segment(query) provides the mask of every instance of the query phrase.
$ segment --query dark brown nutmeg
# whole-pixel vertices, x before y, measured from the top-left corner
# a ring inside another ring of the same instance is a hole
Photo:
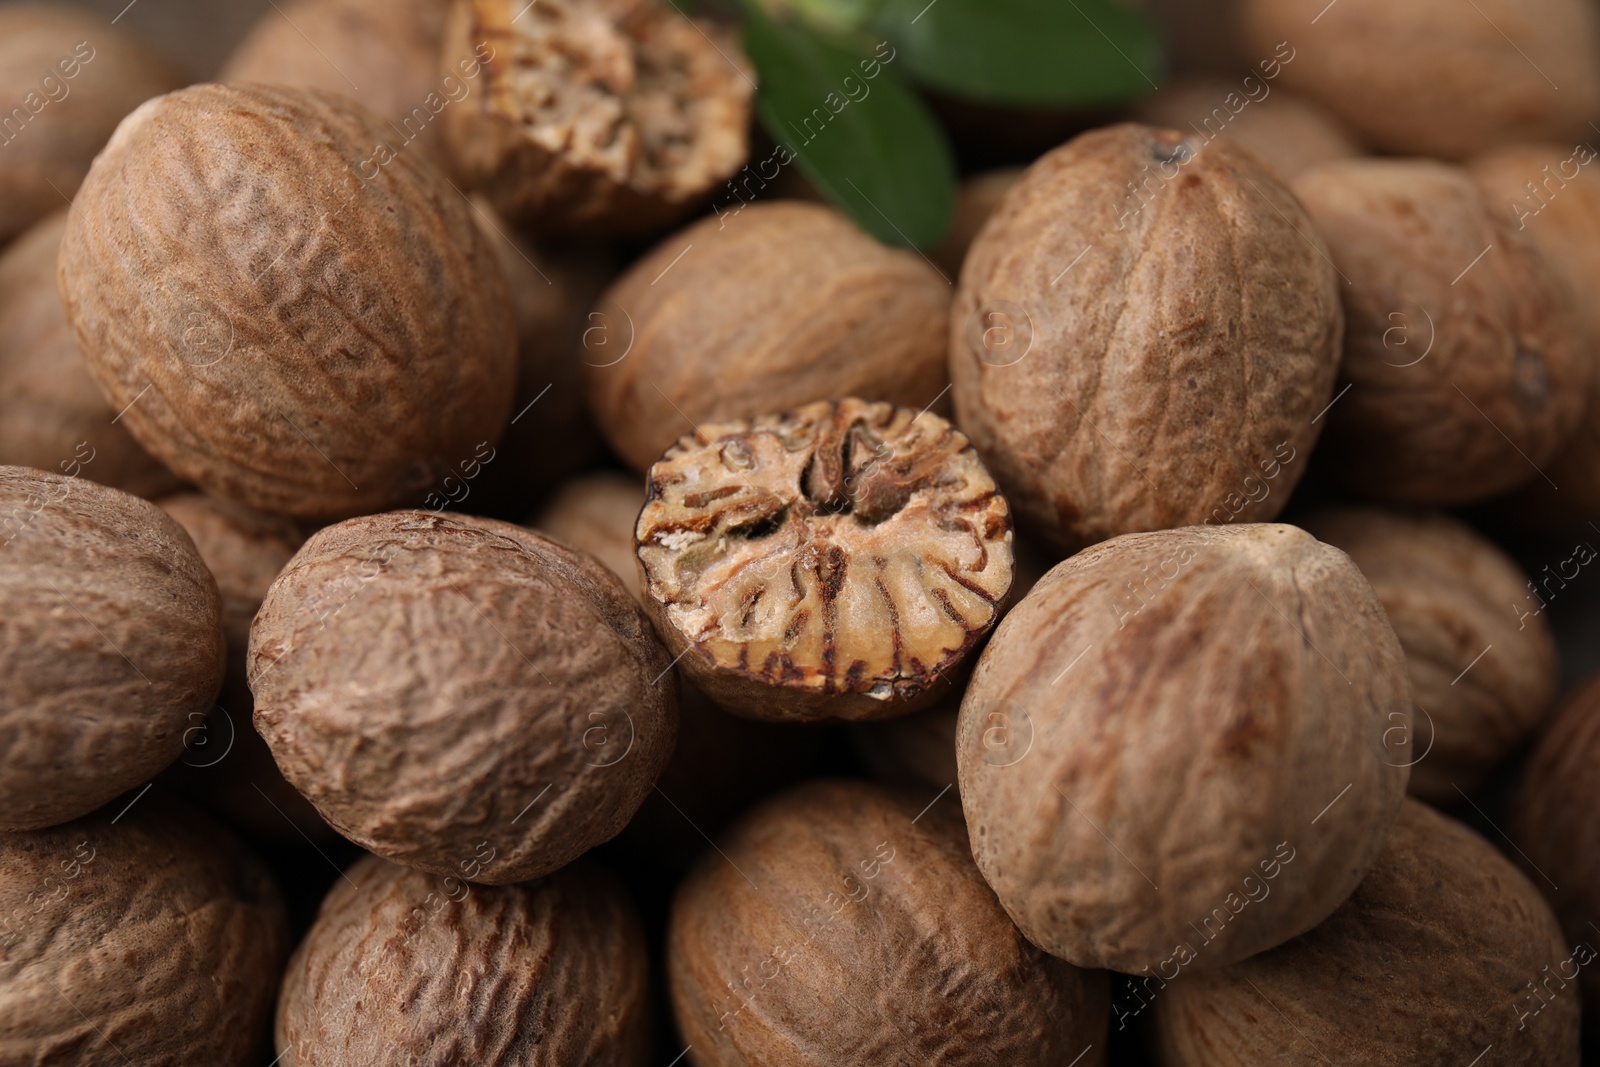
[[[0,467],[0,732],[0,831],[32,830],[86,815],[124,791],[147,781],[182,753],[186,731],[206,716],[222,682],[225,655],[218,588],[185,532],[153,504],[87,480],[16,467]]]
[[[368,856],[355,863],[334,886],[289,965],[279,1001],[275,1034],[281,1067],[574,1067],[643,1067],[648,1063],[651,1005],[647,992],[649,962],[644,935],[632,903],[615,877],[584,862],[529,884],[487,887],[429,875]]]
[[[516,370],[515,330],[502,275],[467,203],[421,153],[373,154],[393,129],[346,101],[312,91],[204,84],[152,101],[128,118],[97,161],[69,219],[58,271],[63,300],[92,371],[136,439],[181,475],[209,491],[264,510],[304,517],[338,517],[417,499],[473,456],[480,440],[497,440],[508,418]]]
[[[1407,799],[1376,864],[1351,897],[1327,920],[1292,942],[1219,971],[1176,974],[1142,982],[1143,993],[1116,1009],[1119,1016],[1153,1004],[1159,1061],[1164,1067],[1234,1067],[1241,1064],[1272,1064],[1276,1067],[1327,1067],[1328,1063],[1397,1067],[1443,1067],[1498,1062],[1528,1067],[1576,1067],[1579,1063],[1579,1002],[1571,977],[1596,955],[1587,945],[1574,952],[1538,891],[1498,850],[1471,830],[1416,801]]]
[[[767,801],[722,838],[677,891],[668,936],[668,980],[677,1021],[694,1067],[750,1067],[780,1064],[868,1065],[934,1063],[956,1067],[1003,1064],[1013,1067],[1099,1066],[1104,1063],[1108,992],[1105,974],[1081,970],[1038,951],[1012,926],[974,866],[956,807],[852,782],[814,782]]]
[[[946,390],[948,284],[922,258],[907,250],[886,248],[833,209],[798,201],[752,204],[725,218],[706,218],[655,247],[609,288],[592,315],[583,356],[591,408],[610,445],[634,470],[645,471],[683,434],[709,422],[748,418],[850,396],[918,408],[937,404]]]
[[[725,709],[757,719],[792,720],[883,718],[924,707],[949,688],[947,675],[995,623],[1014,576],[1010,511],[966,437],[938,415],[848,398],[748,421],[707,424],[675,446],[651,469],[649,494],[635,530],[646,606],[684,675]]]
[[[1348,557],[1293,526],[1247,525],[1124,535],[1058,564],[1005,618],[980,659],[963,702],[956,738],[961,795],[976,861],[1009,914],[1033,943],[1072,962],[1138,974],[1160,970],[1180,946],[1190,946],[1185,968],[1218,968],[1287,941],[1323,920],[1348,896],[1375,859],[1404,796],[1410,760],[1411,703],[1403,654],[1373,590]]]
[[[676,676],[644,613],[621,583],[596,560],[510,523],[406,510],[347,521],[314,534],[273,584],[252,628],[248,665],[256,722],[284,774],[340,833],[380,856],[418,869],[493,885],[549,874],[619,832],[643,801],[672,752],[677,720]]]
[[[1336,373],[1342,328],[1336,275],[1307,218],[1282,183],[1251,154],[1227,142],[1129,124],[1087,133],[1036,161],[987,223],[968,255],[950,320],[949,352],[955,414],[1016,508],[1020,521],[1069,551],[1119,534],[1200,523],[1221,512],[1242,523],[1274,518],[1305,468],[1290,461],[1315,443]]]
[[[49,829],[0,835],[0,1051],[0,1062],[11,1064],[237,1065],[262,1063],[274,999],[290,940],[283,903],[266,870],[219,826],[190,808],[148,796],[118,815],[105,813]]]
[[[505,215],[540,231],[598,235],[649,231],[685,215],[746,162],[755,81],[735,36],[716,24],[684,17],[675,5],[655,0],[546,0],[531,6],[514,0],[456,0],[447,22],[443,52],[444,71],[474,80],[474,91],[443,113],[453,160],[473,187],[485,193]]]

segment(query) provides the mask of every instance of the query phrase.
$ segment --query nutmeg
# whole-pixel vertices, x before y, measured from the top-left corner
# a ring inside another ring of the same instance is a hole
[[[800,202],[755,203],[726,218],[706,218],[656,246],[607,291],[591,316],[584,357],[591,409],[612,448],[632,467],[645,472],[677,438],[707,423],[754,417],[848,395],[920,409],[938,403],[946,386],[946,321],[950,297],[947,283],[915,252],[885,248],[831,208]]]
[[[515,378],[515,328],[502,276],[466,202],[419,152],[381,158],[372,153],[390,127],[338,97],[272,87],[204,85],[152,101],[126,120],[91,171],[68,222],[58,274],[67,313],[95,376],[135,438],[176,472],[207,490],[256,508],[303,517],[338,517],[418,499],[504,429]]]
[[[1066,551],[1123,533],[1201,523],[1225,508],[1238,523],[1276,516],[1305,466],[1284,461],[1307,453],[1322,428],[1316,417],[1330,400],[1342,332],[1336,275],[1309,222],[1281,183],[1251,155],[1229,143],[1123,124],[1083,135],[1036,161],[985,227],[969,254],[950,319],[949,348],[956,421],[968,433],[1024,522]],[[1268,467],[1284,477],[1257,495]]]
[[[635,552],[634,527],[645,502],[645,489],[640,479],[614,472],[600,472],[573,479],[557,490],[546,505],[530,524],[533,528],[564,544],[587,552],[603,564],[640,600],[639,570]]]
[[[1200,78],[1174,82],[1135,107],[1136,117],[1148,125],[1190,132],[1208,142],[1222,137],[1253,152],[1286,183],[1316,164],[1363,155],[1362,149],[1343,126],[1315,102],[1272,85],[1272,80],[1253,73],[1237,83],[1218,78]],[[1272,61],[1272,69],[1286,70],[1281,62]]]
[[[1024,175],[1024,168],[1015,167],[987,171],[966,179],[962,184],[956,202],[953,219],[945,236],[938,246],[929,252],[929,256],[951,280],[958,278],[971,245],[989,218],[996,211],[1006,195]]]
[[[1529,593],[1532,583],[1514,561],[1464,523],[1444,515],[1398,513],[1366,508],[1345,508],[1314,514],[1302,525],[1317,538],[1349,554],[1373,587],[1404,650],[1414,708],[1410,794],[1440,805],[1457,804],[1534,732],[1551,706],[1560,677],[1555,641],[1542,615],[1542,602]]]
[[[649,964],[644,935],[632,904],[615,877],[585,862],[526,885],[482,886],[428,875],[367,856],[356,863],[334,884],[314,924],[289,963],[278,1005],[275,1037],[282,1067],[363,1067],[376,1064],[433,1067],[469,1062],[487,1067],[563,1067],[580,1063],[597,1067],[644,1067],[648,1062],[651,1003],[647,995]]]
[[[1351,897],[1330,918],[1294,941],[1219,971],[1191,972],[1143,983],[1144,994],[1126,1008],[1152,1004],[1161,1067],[1216,1067],[1269,1063],[1286,1067],[1325,1067],[1330,1063],[1445,1066],[1495,1058],[1527,1067],[1577,1067],[1579,1060],[1579,1006],[1575,986],[1554,972],[1575,973],[1579,963],[1538,891],[1501,853],[1471,830],[1416,801],[1406,801],[1376,864]]]
[[[638,808],[671,754],[677,721],[676,678],[648,620],[620,582],[593,559],[511,524],[451,514],[402,511],[346,521],[313,535],[274,582],[251,630],[248,678],[256,702],[255,721],[284,774],[343,835],[386,859],[426,871],[496,885],[539,878],[616,835]],[[473,862],[479,840],[497,855],[493,863]]]
[[[978,664],[962,705],[956,740],[961,792],[975,859],[1012,919],[1035,944],[1074,963],[1136,974],[1161,967],[1179,945],[1193,945],[1186,968],[1219,968],[1282,943],[1324,920],[1351,892],[1375,859],[1404,796],[1410,752],[1411,703],[1403,653],[1371,587],[1347,556],[1289,525],[1243,525],[1124,535],[1081,553],[1054,568],[1000,624]],[[1270,893],[1250,888],[1266,877]]]
[[[87,480],[18,467],[0,467],[0,602],[6,606],[0,632],[0,748],[7,754],[0,772],[0,831],[31,830],[83,817],[127,789],[146,782],[181,754],[187,729],[204,719],[221,684],[225,658],[218,589],[186,533],[151,503]]]
[[[1105,1063],[1106,977],[1049,957],[1022,938],[974,867],[955,804],[890,793],[864,783],[813,782],[776,797],[745,817],[683,883],[674,902],[667,944],[668,980],[677,1021],[694,1067],[743,1067],[754,1064],[938,1063],[961,1067],[1000,1063],[1022,1067]]]
[[[1594,349],[1568,289],[1531,240],[1490,204],[1465,170],[1442,163],[1393,160],[1354,160],[1325,164],[1302,174],[1293,187],[1326,239],[1341,275],[1347,324],[1340,396],[1326,414],[1328,428],[1318,457],[1332,477],[1358,495],[1401,503],[1455,505],[1483,500],[1530,482],[1560,452],[1582,419],[1593,371]]]

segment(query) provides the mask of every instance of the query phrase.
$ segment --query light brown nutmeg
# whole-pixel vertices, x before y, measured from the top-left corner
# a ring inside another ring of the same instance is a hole
[[[607,567],[641,603],[640,580],[633,530],[646,499],[645,487],[639,478],[612,472],[601,472],[573,479],[561,487],[529,525],[561,543],[587,552]]]
[[[962,182],[956,202],[954,216],[945,237],[936,248],[929,251],[929,256],[950,279],[958,278],[971,246],[987,221],[998,208],[1005,197],[1025,174],[1025,167],[1009,167],[976,174]]]
[[[73,198],[94,159],[123,117],[149,98],[177,88],[185,82],[179,70],[146,43],[92,13],[57,4],[9,3],[0,6],[0,109],[0,198],[0,244],[62,207],[63,198]]]
[[[19,467],[0,467],[0,749],[6,754],[0,773],[0,831],[31,830],[83,817],[127,789],[148,781],[183,752],[186,731],[209,712],[222,681],[225,655],[217,586],[184,531],[153,504],[93,482]]]
[[[1594,925],[1600,923],[1600,805],[1596,801],[1595,783],[1600,777],[1600,678],[1591,678],[1564,702],[1541,736],[1526,766],[1512,808],[1510,829],[1529,877],[1551,903],[1572,943],[1587,947],[1586,957],[1576,961],[1583,968],[1581,982],[1590,1010],[1600,1009],[1600,966],[1596,966],[1600,937]],[[1551,969],[1570,982],[1572,967],[1558,968],[1558,960],[1550,960]]]
[[[1006,617],[982,655],[963,702],[956,740],[961,792],[976,861],[1011,917],[1035,944],[1072,962],[1136,974],[1160,968],[1181,944],[1196,944],[1185,968],[1215,969],[1282,943],[1324,920],[1352,891],[1375,859],[1404,796],[1410,760],[1411,703],[1403,653],[1371,587],[1348,557],[1293,526],[1247,525],[1125,535],[1058,564]],[[1262,877],[1271,883],[1270,897],[1246,900]]]
[[[643,801],[672,752],[677,720],[676,677],[644,614],[621,583],[596,560],[512,524],[451,514],[402,511],[346,521],[313,535],[273,584],[252,628],[248,666],[256,723],[285,775],[343,835],[386,859],[426,871],[496,885],[547,875],[618,833]]]
[[[1577,968],[1553,915],[1533,884],[1479,834],[1416,801],[1407,800],[1371,873],[1331,918],[1292,942],[1219,971],[1192,974],[1185,968],[1174,980],[1149,979],[1128,1009],[1153,1005],[1158,1062],[1164,1067],[1234,1067],[1241,1064],[1272,1064],[1276,1067],[1327,1067],[1328,1063],[1397,1067],[1455,1067],[1497,1061],[1524,1067],[1579,1067],[1579,1005],[1575,987],[1553,976],[1558,967]]]
[[[456,0],[447,20],[442,70],[474,80],[473,93],[443,112],[452,157],[469,182],[510,218],[538,230],[594,236],[647,232],[684,216],[746,162],[755,81],[734,34],[711,22],[690,19],[662,0],[545,0],[531,7],[516,0]]]
[[[1441,806],[1458,804],[1535,731],[1551,707],[1559,682],[1558,651],[1537,599],[1529,595],[1529,580],[1512,559],[1466,524],[1445,515],[1397,513],[1365,508],[1345,508],[1314,514],[1302,524],[1313,536],[1346,552],[1373,586],[1404,651],[1414,707],[1410,793]]]
[[[1334,262],[1349,284],[1342,288],[1347,322],[1339,397],[1326,414],[1328,428],[1317,457],[1332,477],[1355,494],[1399,503],[1457,505],[1483,500],[1530,482],[1567,444],[1585,411],[1596,353],[1565,282],[1510,217],[1493,208],[1464,169],[1428,161],[1355,160],[1322,165],[1302,174],[1293,186],[1328,243]]]
[[[1531,139],[1563,139],[1584,136],[1587,122],[1600,108],[1600,20],[1589,0],[1475,0],[1469,5],[1450,0],[1341,0],[1330,8],[1324,0],[1243,0],[1240,13],[1244,42],[1252,55],[1263,57],[1287,50],[1293,55],[1281,67],[1282,86],[1316,100],[1377,149],[1389,154],[1461,160],[1502,143]]]
[[[149,102],[125,122],[97,161],[69,219],[58,272],[64,303],[92,371],[136,439],[178,473],[209,491],[253,507],[300,517],[338,517],[417,499],[473,456],[480,441],[497,439],[508,418],[516,370],[514,323],[502,276],[466,202],[419,152],[403,152],[380,165],[372,147],[393,134],[387,125],[339,98],[301,90],[205,84]]]
[[[56,283],[56,263],[67,217],[64,211],[35,225],[0,255],[0,463],[83,476],[145,498],[176,491],[182,483],[133,441],[91,376],[63,311]]]
[[[290,939],[284,905],[266,870],[220,827],[200,813],[153,796],[140,799],[121,814],[105,813],[49,829],[0,835],[0,1019],[0,1064],[244,1065],[262,1063],[273,1002]]]
[[[884,247],[832,208],[798,202],[756,203],[726,219],[706,218],[655,247],[607,291],[594,312],[583,355],[591,407],[606,438],[621,459],[645,472],[680,435],[706,423],[757,416],[851,395],[920,409],[937,403],[946,387],[946,322],[950,300],[948,284],[914,252]]]
[[[725,709],[753,718],[795,721],[884,718],[925,707],[950,688],[948,675],[996,622],[1014,577],[1010,511],[966,437],[940,416],[848,398],[748,421],[706,424],[667,453],[650,471],[648,498],[635,527],[646,609],[686,677]]]
[[[1330,399],[1343,331],[1336,276],[1308,220],[1283,185],[1254,156],[1230,144],[1132,124],[1085,134],[1036,161],[984,228],[968,257],[950,319],[949,354],[956,416],[1012,501],[1022,522],[1067,551],[1121,534],[1198,523],[1222,514],[1239,523],[1272,519],[1305,469],[1291,460],[1309,450],[1322,426],[1314,420]]]
[[[623,888],[611,874],[584,862],[527,885],[478,886],[402,868],[368,855],[353,865],[331,889],[313,926],[289,963],[278,1006],[275,1034],[280,1067],[569,1067],[643,1067],[648,1063],[651,1002],[647,995],[649,960],[640,922]]]
[[[930,1063],[959,1067],[1000,1064],[1010,1067],[1097,1067],[1104,1063],[1108,994],[1105,974],[1080,970],[1037,950],[1010,923],[974,866],[956,807],[855,782],[812,782],[779,796],[745,817],[683,883],[674,902],[668,935],[667,968],[674,1013],[694,1067],[819,1064],[846,1067]]]

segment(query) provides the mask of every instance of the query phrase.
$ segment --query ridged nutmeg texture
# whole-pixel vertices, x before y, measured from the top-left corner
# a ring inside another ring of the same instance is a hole
[[[1352,897],[1326,921],[1291,943],[1220,971],[1180,975],[1167,982],[1145,982],[1144,1002],[1153,1005],[1161,1067],[1235,1067],[1246,1064],[1323,1067],[1331,1063],[1399,1067],[1437,1067],[1498,1062],[1528,1067],[1576,1067],[1579,1063],[1579,1005],[1575,985],[1554,976],[1559,968],[1570,977],[1578,965],[1538,890],[1500,852],[1476,833],[1417,801],[1407,800],[1376,864]]]
[[[311,929],[288,965],[277,1012],[276,1041],[282,1067],[547,1067],[642,1067],[649,1062],[650,1001],[647,996],[648,955],[640,922],[625,892],[613,876],[585,862],[530,884],[487,888],[409,870],[369,856],[357,862],[334,885]]]
[[[37,829],[84,816],[127,789],[144,783],[181,754],[186,731],[209,713],[222,681],[225,656],[218,589],[185,532],[151,503],[86,480],[17,467],[0,467],[0,698],[0,831]]]
[[[1323,920],[1350,894],[1375,859],[1404,796],[1410,759],[1411,704],[1403,653],[1369,584],[1348,557],[1293,526],[1247,525],[1125,535],[1059,564],[1005,617],[978,664],[962,706],[956,739],[961,795],[976,861],[1012,918],[1035,944],[1080,966],[1099,966],[1137,975],[1168,968],[1215,969],[1282,943]]]
[[[884,718],[925,706],[950,687],[947,675],[995,624],[1014,572],[1009,508],[965,436],[936,414],[845,398],[747,422],[709,424],[683,439],[650,471],[648,496],[635,528],[645,607],[688,679],[726,709],[755,719],[794,720]]]
[[[1405,654],[1415,711],[1410,794],[1443,806],[1458,803],[1532,734],[1551,707],[1560,678],[1555,641],[1542,614],[1542,603],[1529,593],[1529,580],[1512,559],[1466,524],[1445,515],[1346,508],[1319,513],[1307,519],[1304,527],[1316,537],[1348,553],[1374,588]]]
[[[815,782],[781,795],[746,816],[684,882],[674,903],[668,937],[668,976],[675,1015],[694,1067],[787,1067],[814,1064],[860,1067],[938,1062],[949,1067],[1103,1065],[1108,993],[1104,974],[1080,970],[1037,950],[1010,923],[974,866],[955,806],[852,782]]]
[[[456,515],[403,511],[346,521],[313,535],[273,584],[252,628],[248,663],[257,724],[284,774],[340,833],[380,856],[418,869],[495,885],[541,877],[618,833],[643,801],[672,752],[677,722],[676,680],[669,658],[628,590],[596,560],[511,524]]]
[[[1119,534],[1203,523],[1225,508],[1230,521],[1253,522],[1274,518],[1305,466],[1284,459],[1308,453],[1322,425],[1313,421],[1330,399],[1343,334],[1336,275],[1308,220],[1280,181],[1247,152],[1228,142],[1125,124],[1084,135],[1038,160],[987,223],[968,255],[950,320],[950,363],[956,418],[988,463],[1023,521],[1063,548],[1072,550]],[[1260,492],[1268,464],[1280,480]]]
[[[42,831],[0,835],[0,1063],[11,1065],[62,1064],[119,1064],[143,1067],[184,1064],[242,1065],[263,1062],[272,1007],[290,938],[283,902],[264,868],[216,824],[196,811],[151,796],[114,819],[110,812]]]
[[[1513,807],[1511,832],[1527,864],[1525,871],[1552,904],[1570,939],[1589,948],[1586,960],[1580,960],[1582,983],[1590,1009],[1600,1007],[1600,970],[1593,966],[1600,948],[1600,935],[1591,924],[1600,923],[1600,804],[1596,803],[1594,783],[1600,778],[1600,679],[1592,679],[1565,701],[1541,737],[1525,769]],[[1557,968],[1559,976],[1570,980],[1572,967]]]
[[[515,376],[515,331],[504,279],[468,204],[419,152],[377,153],[393,129],[342,99],[307,91],[254,86],[200,85],[150,102],[123,123],[87,178],[70,217],[58,275],[67,313],[95,376],[137,440],[181,475],[216,494],[268,511],[322,519],[376,510],[417,498],[498,436],[507,419]]]
[[[538,230],[589,235],[647,232],[685,214],[745,164],[755,83],[752,69],[734,36],[715,24],[683,17],[677,5],[654,0],[545,0],[531,7],[515,0],[457,0],[447,20],[442,54],[445,73],[479,70],[474,91],[442,114],[454,164],[507,215]]]
[[[1348,489],[1363,496],[1409,504],[1456,505],[1480,501],[1542,477],[1539,469],[1559,453],[1583,418],[1592,374],[1593,345],[1566,284],[1509,213],[1490,203],[1463,169],[1428,161],[1354,160],[1325,164],[1303,173],[1293,186],[1327,241],[1334,261],[1349,284],[1342,287],[1348,325],[1340,374],[1349,391],[1328,412],[1319,462]]]
[[[755,203],[727,219],[707,218],[659,244],[603,295],[585,337],[583,357],[591,409],[613,449],[634,469],[645,472],[680,435],[708,422],[752,417],[849,396],[919,408],[937,403],[946,387],[948,284],[913,252],[886,248],[833,209],[807,203]]]

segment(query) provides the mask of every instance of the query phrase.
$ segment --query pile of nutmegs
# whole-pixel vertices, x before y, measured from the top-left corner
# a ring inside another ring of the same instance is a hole
[[[1124,123],[1083,132],[1027,166],[973,177],[947,243],[924,254],[879,245],[795,176],[750,170],[754,79],[733,27],[656,0],[296,0],[270,9],[214,84],[193,85],[130,33],[61,5],[0,7],[0,1065],[1000,1067],[1579,1064],[1583,996],[1600,1006],[1600,683],[1552,709],[1562,684],[1550,615],[1586,641],[1600,615],[1600,414],[1600,11],[1591,0],[1243,0],[1233,44],[1244,70],[1162,88]],[[972,158],[1025,154],[997,111]]]

